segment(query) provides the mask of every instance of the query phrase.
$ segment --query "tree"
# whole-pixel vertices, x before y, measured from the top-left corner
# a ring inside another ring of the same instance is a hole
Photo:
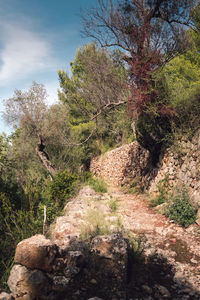
[[[63,71],[58,71],[60,86],[63,91],[59,93],[60,99],[68,105],[72,116],[74,113],[75,121],[70,120],[75,123],[79,123],[79,118],[86,118],[88,122],[94,120],[104,111],[108,111],[115,106],[121,105],[127,102],[127,73],[120,60],[120,52],[115,52],[114,55],[116,60],[114,60],[110,53],[102,49],[98,49],[94,44],[88,44],[77,50],[76,56],[74,62],[71,63],[71,68],[72,74],[71,78]]]
[[[198,32],[192,31],[187,32],[190,36],[192,43],[192,47],[187,51],[183,54],[176,57],[169,62],[157,75],[158,76],[157,80],[161,80],[158,78],[164,78],[165,84],[165,89],[167,92],[167,96],[169,104],[172,108],[175,113],[173,117],[172,121],[173,130],[175,134],[184,134],[191,135],[198,129],[200,125],[199,121],[200,103],[200,54],[199,50],[200,44],[199,45],[200,36]]]
[[[140,139],[141,143],[154,154],[159,151],[162,143],[159,142],[163,137],[166,131],[170,131],[170,124],[169,120],[174,113],[171,107],[169,106],[166,98],[162,102],[162,89],[157,89],[154,74],[171,59],[177,55],[185,51],[189,44],[186,28],[195,26],[190,16],[197,1],[191,0],[185,0],[181,1],[173,0],[123,0],[119,1],[109,0],[110,1],[98,0],[98,7],[94,8],[83,16],[83,34],[93,38],[99,42],[102,47],[119,47],[124,50],[124,60],[128,63],[129,77],[129,86],[131,93],[129,97],[129,110],[132,114],[132,118],[136,120],[139,125],[137,129]],[[142,133],[140,130],[144,125],[145,120],[150,120],[157,126],[153,133],[147,131],[147,127]]]
[[[32,144],[35,148],[35,152],[40,159],[43,165],[53,177],[54,173],[55,175],[56,169],[50,161],[48,155],[44,150],[45,146],[45,142],[52,138],[52,133],[55,138],[55,132],[59,129],[58,121],[52,122],[52,120],[49,120],[50,110],[46,103],[47,94],[45,89],[43,85],[38,83],[34,82],[28,91],[23,92],[20,90],[15,90],[14,95],[12,98],[5,100],[5,112],[4,116],[7,121],[8,122],[13,124],[15,129],[18,128],[18,137],[16,141],[18,143],[19,141],[18,147],[21,142],[21,153],[29,149]],[[59,121],[59,113],[57,117]]]
[[[125,122],[126,106],[128,97],[127,80],[127,72],[122,62],[120,50],[113,53],[100,49],[93,43],[84,46],[78,49],[74,60],[71,64],[71,71],[72,75],[70,76],[64,71],[58,71],[60,84],[59,99],[66,105],[68,112],[67,117],[70,128],[70,135],[68,138],[69,145],[73,146],[73,152],[79,152],[79,157],[83,163],[87,165],[91,157],[98,154],[102,151],[121,141],[125,131],[129,132],[130,122]]]

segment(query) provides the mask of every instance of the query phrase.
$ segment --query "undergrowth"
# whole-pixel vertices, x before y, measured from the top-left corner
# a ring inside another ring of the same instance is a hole
[[[184,227],[187,227],[192,224],[195,223],[196,219],[197,212],[195,208],[191,205],[188,192],[184,185],[182,188],[176,188],[175,192],[172,194],[170,199],[169,200],[169,204],[166,210],[165,215],[167,216],[176,223]]]
[[[90,241],[95,237],[99,235],[106,235],[119,232],[122,232],[123,226],[122,226],[120,218],[112,219],[111,220],[102,212],[96,209],[94,210],[89,210],[85,216],[85,222],[81,225],[80,230],[81,234],[80,235],[81,239],[85,241]]]
[[[89,179],[88,184],[96,191],[94,192],[101,193],[106,193],[107,191],[107,187],[105,182],[101,179],[95,178],[93,177]]]
[[[109,207],[112,213],[114,213],[118,210],[118,206],[117,199],[111,199],[110,204],[109,202]]]

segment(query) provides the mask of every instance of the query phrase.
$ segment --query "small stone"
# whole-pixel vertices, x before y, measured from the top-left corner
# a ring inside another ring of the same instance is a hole
[[[90,283],[95,284],[97,284],[97,281],[94,279],[93,278],[90,282]]]
[[[176,239],[175,238],[171,238],[170,241],[170,242],[175,243],[176,243]]]
[[[68,279],[64,276],[54,276],[53,279],[53,290],[58,291],[56,290],[60,291],[64,290],[68,285],[69,283],[69,279]]]
[[[192,258],[190,261],[195,264],[199,263],[198,262],[198,261]]]
[[[171,296],[171,295],[167,288],[163,286],[159,285],[156,285],[156,287],[162,296],[166,298],[170,298]]]
[[[90,298],[87,300],[104,300],[102,298],[96,297],[92,297],[94,298]]]
[[[152,290],[149,286],[145,285],[142,285],[142,289],[149,294],[152,294]]]
[[[79,296],[81,292],[78,290],[73,294]]]

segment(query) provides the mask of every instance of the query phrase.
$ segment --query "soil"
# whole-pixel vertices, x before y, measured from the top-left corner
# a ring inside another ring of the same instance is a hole
[[[134,296],[139,299],[183,299],[200,299],[200,227],[196,224],[192,225],[187,228],[181,227],[173,223],[163,215],[158,213],[152,208],[148,207],[148,200],[146,196],[142,194],[125,194],[117,187],[109,186],[109,193],[120,202],[120,207],[118,213],[122,214],[123,226],[138,236],[145,236],[144,251],[144,256],[145,260],[141,265],[141,261],[135,265],[137,276],[132,276],[133,279],[129,287],[134,287],[137,291]],[[168,295],[161,295],[158,285],[166,287],[169,293]],[[149,298],[144,295],[146,291],[149,291]],[[129,293],[130,300],[132,295],[130,294],[133,289]],[[148,287],[152,288],[149,290]]]

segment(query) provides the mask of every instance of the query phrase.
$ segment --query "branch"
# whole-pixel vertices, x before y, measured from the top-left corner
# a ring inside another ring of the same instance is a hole
[[[45,146],[41,137],[41,136],[38,137],[39,141],[39,142],[36,148],[35,149],[37,155],[41,161],[43,165],[53,178],[57,171],[57,170],[50,161],[48,155],[44,150]]]
[[[95,127],[88,137],[82,142],[80,143],[69,143],[66,145],[73,146],[80,146],[84,144],[92,137],[96,130],[97,129],[96,126]]]
[[[92,121],[98,117],[103,111],[104,113],[104,110],[111,106],[117,106],[127,103],[127,100],[123,100],[125,101],[121,101],[117,103],[112,102],[107,104],[107,105],[102,106],[97,114],[92,117],[91,121]]]
[[[117,103],[112,102],[114,103],[108,103],[108,104],[101,107],[99,112],[94,115],[90,120],[91,121],[92,121],[98,118],[100,114],[104,112],[104,110],[111,106],[116,106],[121,105],[127,103],[127,101],[121,101]],[[67,144],[69,146],[80,146],[86,143],[93,135],[97,129],[97,125],[96,123],[95,127],[89,135],[83,142],[77,143],[64,143]]]

